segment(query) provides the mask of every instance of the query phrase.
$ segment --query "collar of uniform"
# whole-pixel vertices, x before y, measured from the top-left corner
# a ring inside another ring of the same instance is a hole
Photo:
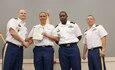
[[[69,24],[70,22],[71,21],[67,21],[65,25]],[[62,24],[61,22],[58,24],[63,26],[65,24]]]
[[[50,25],[47,23],[43,26],[40,24],[38,25],[41,27],[46,27]]]
[[[95,28],[96,24],[93,24],[91,28],[88,27],[88,29],[90,29]]]
[[[22,21],[19,17],[18,20],[21,25],[25,25],[25,23],[26,22]]]

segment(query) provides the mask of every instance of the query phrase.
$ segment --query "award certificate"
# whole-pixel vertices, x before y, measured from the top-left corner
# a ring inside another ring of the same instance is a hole
[[[43,39],[43,35],[42,34],[44,30],[42,27],[37,27],[39,28],[35,27],[33,31],[33,40],[42,40]]]

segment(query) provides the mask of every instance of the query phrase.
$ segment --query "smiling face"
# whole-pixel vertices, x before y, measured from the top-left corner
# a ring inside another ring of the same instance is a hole
[[[41,12],[39,15],[39,18],[40,22],[44,24],[45,23],[46,23],[47,18],[47,14],[45,12]]]
[[[26,11],[24,9],[20,9],[18,13],[18,16],[23,22],[26,18]]]
[[[93,25],[95,22],[95,18],[91,15],[89,15],[87,19],[87,23],[89,27],[93,26]]]
[[[66,24],[67,20],[67,16],[68,17],[66,12],[65,11],[61,11],[59,15],[60,20],[62,24]]]

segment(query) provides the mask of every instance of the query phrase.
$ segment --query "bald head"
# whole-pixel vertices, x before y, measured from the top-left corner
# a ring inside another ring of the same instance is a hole
[[[95,22],[95,20],[94,16],[90,15],[89,14],[87,18],[87,22],[90,28],[91,27],[92,27]]]
[[[26,11],[24,9],[20,9],[18,12],[18,18],[20,18],[23,22],[26,18]]]

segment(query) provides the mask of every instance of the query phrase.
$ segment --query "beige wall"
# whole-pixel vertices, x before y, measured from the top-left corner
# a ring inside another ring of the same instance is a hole
[[[106,63],[107,70],[114,70],[115,64],[115,57],[108,57],[105,59]],[[24,70],[34,70],[33,61],[32,59],[24,59],[24,65],[23,66]],[[88,60],[83,61],[82,59],[82,70],[88,70],[87,61]],[[54,64],[54,70],[61,70],[60,67],[59,62],[58,64],[58,59],[56,64]],[[0,61],[0,70],[1,70],[1,59]]]
[[[27,10],[27,25],[28,31],[35,25],[39,23],[38,17],[38,13],[42,11],[46,11],[49,12],[50,16],[50,20],[51,24],[56,25],[61,21],[59,21],[59,17],[58,15],[61,10],[65,10],[68,14],[68,18],[69,20],[77,23],[81,29],[83,34],[86,29],[87,25],[86,20],[87,16],[90,14],[94,15],[96,20],[96,24],[100,24],[103,25],[109,34],[107,38],[107,46],[106,53],[107,57],[115,57],[115,46],[114,48],[115,44],[115,25],[115,0],[0,0],[0,32],[2,32],[4,37],[6,37],[6,25],[9,19],[11,18],[15,18],[17,17],[17,13],[18,9],[23,8]],[[28,47],[30,48],[25,49],[24,54],[24,58],[27,59],[32,59],[33,57],[33,46]],[[55,54],[58,59],[58,46],[54,46],[56,52]],[[79,47],[82,55],[82,39],[79,43]],[[1,51],[3,45],[4,45],[2,41],[0,41],[0,56],[2,51],[2,49]],[[1,59],[1,55],[0,57]]]

